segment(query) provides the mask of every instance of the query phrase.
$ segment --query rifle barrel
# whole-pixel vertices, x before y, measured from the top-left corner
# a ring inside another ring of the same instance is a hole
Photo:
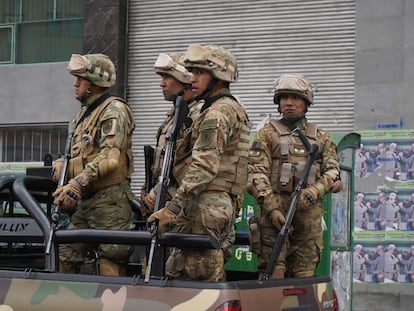
[[[187,103],[183,100],[182,96],[177,96],[175,103],[175,111],[172,124],[166,136],[167,144],[166,144],[162,168],[158,184],[157,194],[154,207],[154,213],[163,208],[166,202],[168,188],[170,185],[170,176],[174,160],[174,154],[176,146],[176,139],[184,121],[188,113],[188,108]],[[158,233],[158,222],[154,222],[150,227],[150,231],[152,236],[144,282],[148,283],[150,279],[152,266],[157,245]]]
[[[318,150],[318,145],[312,144],[308,153],[307,160],[298,182],[297,182],[289,207],[288,211],[286,215],[286,220],[279,233],[276,241],[273,248],[266,267],[263,274],[263,279],[270,279],[273,273],[276,264],[279,258],[282,247],[286,239],[289,232],[294,215],[296,211],[297,205],[301,191],[308,176],[313,162],[315,160],[316,154]]]

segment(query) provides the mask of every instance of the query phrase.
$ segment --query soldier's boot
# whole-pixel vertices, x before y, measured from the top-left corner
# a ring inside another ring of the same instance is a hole
[[[77,273],[77,271],[76,264],[71,263],[63,262],[59,260],[59,272],[64,273]]]
[[[313,270],[311,271],[303,271],[294,273],[293,277],[298,278],[308,277],[312,277],[314,276],[314,272]]]
[[[124,266],[120,264],[118,264],[112,261],[105,258],[101,258],[99,264],[99,273],[100,275],[109,276],[125,276],[126,274]]]
[[[285,277],[285,267],[281,266],[276,266],[272,274],[271,279],[284,279]]]

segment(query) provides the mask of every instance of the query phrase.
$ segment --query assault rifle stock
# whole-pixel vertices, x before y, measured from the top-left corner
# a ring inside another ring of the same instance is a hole
[[[269,279],[272,275],[283,245],[290,230],[291,225],[294,215],[296,211],[297,205],[302,189],[309,174],[312,164],[315,159],[318,149],[318,145],[314,144],[310,146],[310,148],[305,165],[300,177],[295,187],[290,204],[286,217],[286,220],[280,231],[274,246],[270,257],[266,267],[263,274],[263,279]]]
[[[174,154],[176,146],[176,140],[180,129],[188,113],[188,105],[179,94],[176,99],[175,104],[175,111],[172,125],[166,136],[166,144],[162,168],[158,184],[156,185],[157,189],[157,194],[154,207],[154,213],[163,208],[166,202],[168,188],[170,185],[170,178],[174,160]],[[155,250],[158,243],[158,222],[156,221],[151,223],[149,229],[152,235],[147,264],[144,282],[148,283],[150,279]]]
[[[56,190],[58,189],[66,184],[67,180],[67,174],[68,164],[70,159],[70,155],[71,143],[74,132],[73,128],[71,123],[69,123],[68,130],[68,134],[65,146],[63,163],[59,177]],[[58,226],[59,218],[60,220],[59,205],[53,205],[52,210],[51,217],[52,223],[49,236],[47,242],[46,250],[46,254],[49,254],[53,237],[53,233]]]

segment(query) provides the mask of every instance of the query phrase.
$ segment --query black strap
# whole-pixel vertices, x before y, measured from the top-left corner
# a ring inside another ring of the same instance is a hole
[[[90,106],[87,109],[83,114],[79,120],[77,122],[75,128],[87,117],[101,104],[108,98],[113,95],[106,93],[100,97]]]
[[[308,152],[311,150],[311,145],[308,139],[307,138],[301,131],[297,126],[297,125],[284,118],[283,118],[279,120],[281,121],[280,122],[289,128],[292,133],[297,131],[299,135],[299,136],[302,141]]]
[[[228,93],[223,93],[215,96],[210,97],[205,100],[205,102],[202,107],[200,112],[202,112],[210,107],[214,102],[220,98],[224,97],[228,97],[234,99],[236,102],[237,100],[232,94]]]

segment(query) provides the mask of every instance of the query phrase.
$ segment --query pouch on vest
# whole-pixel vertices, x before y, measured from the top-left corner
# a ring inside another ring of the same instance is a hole
[[[260,256],[261,253],[261,248],[262,250],[260,235],[259,225],[256,217],[254,216],[250,218],[249,219],[249,229],[248,233],[249,243],[251,248],[253,252]]]
[[[154,148],[154,159],[153,163],[152,168],[153,177],[156,178],[160,175],[163,163],[163,153],[164,149],[161,147],[158,147]]]
[[[293,166],[291,163],[282,163],[281,169],[279,182],[279,186],[278,188],[280,192],[292,192],[294,188],[294,181],[292,172]]]
[[[82,157],[78,156],[80,157],[73,158],[69,160],[68,167],[68,180],[75,177],[82,172],[83,168],[83,161]]]

